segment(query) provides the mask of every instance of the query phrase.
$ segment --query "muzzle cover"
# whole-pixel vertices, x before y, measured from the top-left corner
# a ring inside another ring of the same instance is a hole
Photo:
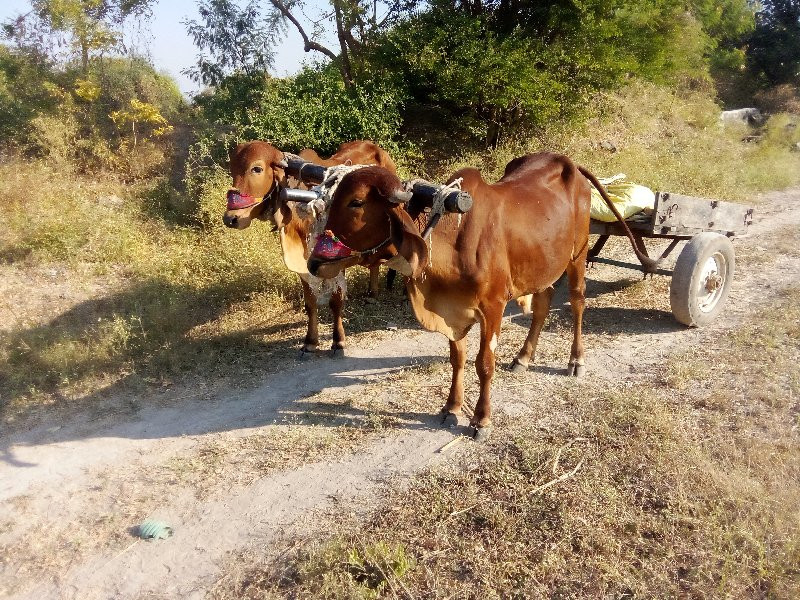
[[[345,258],[349,257],[354,254],[353,250],[342,242],[330,230],[326,230],[319,237],[312,252],[312,256],[330,260]]]
[[[248,208],[258,203],[258,201],[253,197],[246,194],[242,194],[237,190],[228,190],[226,197],[228,210],[236,210]]]

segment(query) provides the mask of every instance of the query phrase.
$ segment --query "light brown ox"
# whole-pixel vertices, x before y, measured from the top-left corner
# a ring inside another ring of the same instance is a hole
[[[308,326],[302,349],[303,354],[316,352],[319,344],[317,299],[310,285],[306,263],[309,251],[306,241],[313,222],[310,218],[300,216],[278,199],[280,187],[288,185],[286,172],[287,164],[284,154],[269,143],[260,140],[239,144],[230,154],[230,171],[233,179],[232,186],[228,193],[229,206],[222,219],[226,226],[237,229],[245,229],[255,219],[269,221],[279,230],[284,263],[292,271],[299,275],[303,289],[305,309],[308,316]],[[355,141],[341,145],[335,154],[326,160],[321,158],[312,150],[305,150],[300,154],[304,159],[326,166],[345,164],[378,164],[394,173],[396,167],[388,154],[373,142],[365,141]],[[343,300],[341,290],[332,292],[329,303],[333,318],[333,334],[332,355],[342,356],[346,345],[342,316]],[[379,267],[377,263],[371,268],[370,285],[370,295],[374,297],[377,293]],[[241,205],[249,205],[244,208],[230,209],[232,195]]]
[[[533,295],[530,300],[533,316],[529,334],[512,365],[513,370],[524,370],[531,362],[552,299],[553,285],[566,270],[573,318],[573,339],[567,374],[578,376],[584,372],[585,354],[580,328],[585,304],[585,273],[590,217],[590,179],[616,213],[616,209],[594,176],[564,156],[544,152],[515,159],[508,164],[502,177],[496,184],[487,184],[475,168],[460,169],[449,181],[463,177],[462,189],[472,195],[475,204],[463,218],[453,214],[443,216],[428,244],[420,235],[427,219],[422,207],[412,204],[403,209],[410,196],[398,178],[387,171],[373,167],[351,173],[342,180],[333,200],[325,230],[308,263],[310,272],[327,277],[354,263],[368,266],[378,259],[391,259],[390,264],[407,275],[408,296],[417,319],[426,329],[444,334],[450,341],[450,358],[453,374],[449,395],[442,411],[442,424],[456,426],[464,397],[465,335],[476,322],[480,324],[480,348],[475,362],[481,390],[469,428],[473,438],[485,437],[491,418],[490,387],[495,368],[495,356],[505,304],[511,299]],[[629,234],[637,256],[651,270],[655,263],[640,253]],[[357,252],[382,245],[382,250],[365,258]],[[337,247],[338,256],[329,250]]]

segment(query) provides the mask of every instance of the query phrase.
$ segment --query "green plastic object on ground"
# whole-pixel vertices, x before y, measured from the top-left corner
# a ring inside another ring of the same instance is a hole
[[[162,521],[150,519],[146,520],[138,526],[138,534],[141,539],[166,539],[171,536],[173,532],[172,528]]]
[[[641,212],[654,210],[655,198],[654,192],[645,186],[624,181],[626,176],[622,173],[612,177],[599,179],[603,185],[618,211],[626,218]],[[591,218],[603,222],[613,222],[618,220],[596,189],[592,185],[591,190]]]

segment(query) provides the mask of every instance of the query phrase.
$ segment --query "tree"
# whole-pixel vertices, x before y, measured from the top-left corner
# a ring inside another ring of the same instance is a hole
[[[321,9],[309,0],[269,0],[271,7],[263,13],[261,8],[265,3],[251,0],[241,9],[235,0],[199,0],[198,5],[202,22],[190,21],[185,23],[197,46],[211,55],[200,55],[197,68],[190,73],[203,82],[216,85],[228,74],[239,72],[251,75],[258,70],[265,70],[272,65],[273,54],[272,47],[293,27],[302,38],[305,52],[315,52],[329,60],[336,66],[346,87],[353,88],[363,70],[373,43],[380,32],[384,31],[417,4],[417,0],[331,0],[327,8]],[[339,46],[328,46],[322,40],[335,37]]]
[[[65,36],[67,44],[73,54],[80,57],[81,68],[84,74],[88,74],[91,54],[95,52],[103,53],[120,47],[122,37],[119,29],[125,20],[130,16],[142,17],[146,15],[155,0],[31,0],[32,10],[26,14],[21,15],[4,25],[4,34],[22,47],[39,40],[39,52],[52,54],[57,44],[46,44],[45,40],[53,36]]]
[[[371,52],[374,70],[401,74],[418,103],[445,105],[455,114],[485,122],[487,144],[496,145],[501,128],[523,123],[538,125],[586,106],[593,92],[611,87],[630,75],[667,83],[681,77],[706,78],[709,58],[717,40],[739,30],[746,19],[747,0],[717,0],[714,4],[735,16],[723,15],[710,8],[711,0],[544,0],[432,0],[425,11],[409,16],[383,35],[378,52]]]
[[[233,0],[200,0],[198,5],[201,21],[188,20],[183,23],[201,52],[197,60],[197,67],[185,70],[195,81],[214,86],[219,85],[229,74],[240,73],[250,76],[263,72],[273,65],[274,57],[273,46],[277,29],[275,21],[261,15],[259,2],[251,0],[241,9]]]
[[[762,0],[762,7],[757,16],[755,30],[749,40],[748,63],[751,70],[761,81],[762,85],[776,85],[786,83],[800,85],[800,0]]]

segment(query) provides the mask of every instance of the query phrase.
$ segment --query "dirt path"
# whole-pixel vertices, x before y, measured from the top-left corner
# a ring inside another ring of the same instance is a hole
[[[325,358],[289,365],[286,370],[266,379],[258,389],[209,399],[199,394],[171,407],[150,407],[82,423],[50,423],[0,441],[0,595],[15,598],[201,597],[220,576],[220,569],[229,553],[270,546],[296,533],[313,533],[315,514],[330,508],[355,513],[366,507],[389,478],[404,477],[458,452],[436,453],[455,433],[439,429],[432,414],[441,401],[441,384],[448,380],[444,338],[414,329],[354,337],[348,359],[336,361]],[[800,281],[800,193],[799,189],[764,196],[748,237],[736,242],[739,267],[725,315],[709,328],[689,330],[676,325],[665,309],[666,281],[657,279],[637,287],[657,308],[627,308],[623,299],[629,286],[613,283],[631,274],[603,266],[590,273],[590,301],[587,317],[588,377],[654,380],[654,367],[669,353],[696,344],[707,344],[734,328],[764,297]],[[543,334],[536,368],[521,376],[499,370],[494,399],[497,412],[513,418],[547,418],[529,413],[525,398],[581,383],[561,376],[568,352],[564,307],[557,303],[547,330]],[[499,363],[507,363],[519,346],[530,321],[510,314],[503,324]],[[150,515],[167,521],[176,532],[169,540],[149,543],[132,538],[129,529]],[[475,354],[475,335],[470,335],[470,352]],[[468,385],[468,398],[474,398],[474,386]]]

